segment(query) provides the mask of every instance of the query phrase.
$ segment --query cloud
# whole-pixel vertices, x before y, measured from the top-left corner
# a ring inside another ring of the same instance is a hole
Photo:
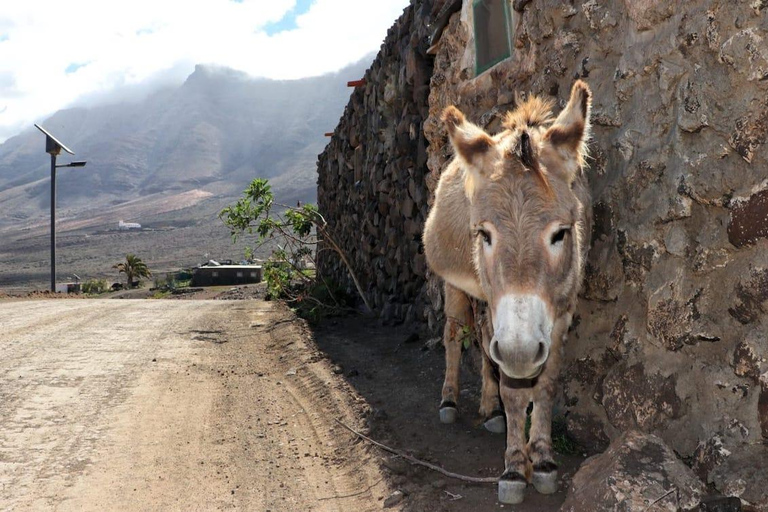
[[[106,0],[26,0],[22,2],[6,2],[0,14],[0,88],[12,95],[1,94],[4,112],[0,112],[0,142],[6,138],[13,127],[24,126],[74,102],[87,103],[88,99],[102,99],[123,88],[142,90],[146,84],[168,84],[171,79],[180,81],[193,70],[195,64],[214,64],[240,70],[254,76],[282,79],[300,78],[335,71],[379,48],[389,28],[410,0],[207,0],[201,3],[182,0],[135,0],[129,3]]]

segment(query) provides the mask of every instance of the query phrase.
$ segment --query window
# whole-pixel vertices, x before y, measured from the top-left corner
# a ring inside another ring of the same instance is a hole
[[[236,274],[237,279],[238,278],[242,278],[243,277],[243,273],[242,271],[238,271]]]
[[[217,271],[213,271],[212,273],[212,277],[215,278],[216,278],[220,275],[219,274]]]
[[[257,278],[257,273],[255,272],[250,272],[250,277],[253,278]]]
[[[511,57],[512,41],[510,11],[509,0],[473,0],[473,13],[476,56],[476,75],[480,74],[505,59]]]

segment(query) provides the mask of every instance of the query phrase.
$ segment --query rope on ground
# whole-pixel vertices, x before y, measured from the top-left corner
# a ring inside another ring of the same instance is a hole
[[[426,462],[376,441],[353,429],[336,418],[335,421],[358,437],[380,448],[406,460],[412,464],[422,466],[442,474],[447,477],[473,483],[498,483],[498,477],[472,477],[450,472],[436,465]]]

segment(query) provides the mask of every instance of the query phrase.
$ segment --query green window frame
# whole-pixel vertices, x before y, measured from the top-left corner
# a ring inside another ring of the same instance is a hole
[[[512,34],[511,11],[509,0],[472,0],[475,47],[475,70],[477,76],[504,60],[512,57]]]

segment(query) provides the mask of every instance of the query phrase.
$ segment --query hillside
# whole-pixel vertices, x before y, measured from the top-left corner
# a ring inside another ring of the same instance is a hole
[[[338,72],[313,78],[288,81],[261,80],[230,69],[199,65],[181,86],[158,90],[136,102],[64,109],[39,123],[77,152],[74,158],[62,154],[60,164],[76,158],[89,161],[85,168],[59,170],[57,199],[58,231],[64,238],[69,231],[82,234],[116,227],[118,220],[132,221],[165,229],[190,228],[181,242],[171,244],[180,253],[216,254],[229,245],[228,233],[215,216],[221,207],[234,201],[254,177],[268,177],[280,202],[315,201],[316,189],[316,158],[327,142],[323,133],[334,129],[351,93],[345,82],[362,76],[370,61],[365,59]],[[4,242],[0,248],[0,285],[37,281],[32,268],[47,266],[47,256],[41,243],[48,229],[50,159],[44,152],[44,137],[33,127],[0,145],[0,234]],[[21,281],[8,277],[18,271],[15,261],[30,267]],[[106,249],[119,253],[133,249],[112,240]],[[98,258],[103,251],[88,245],[89,258]],[[164,254],[162,260],[172,266],[175,254]],[[210,235],[220,229],[222,238],[214,244]],[[201,241],[215,245],[211,252],[201,245]],[[157,252],[157,244],[163,241],[154,240],[150,248]]]

